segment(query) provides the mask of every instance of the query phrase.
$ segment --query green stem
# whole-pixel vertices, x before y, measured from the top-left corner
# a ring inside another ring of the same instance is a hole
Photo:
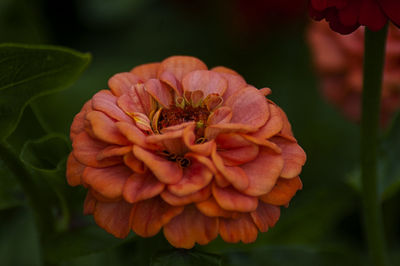
[[[363,198],[365,227],[369,251],[374,266],[384,266],[389,265],[382,219],[381,199],[378,194],[377,169],[378,147],[379,119],[382,81],[387,30],[387,26],[378,32],[373,32],[366,28],[365,37],[364,67],[363,80],[362,116],[361,129],[361,152],[362,194]]]
[[[35,221],[37,226],[40,233],[40,238],[42,245],[47,238],[54,232],[54,219],[49,205],[43,197],[29,170],[25,166],[20,160],[17,154],[14,150],[9,144],[4,141],[0,141],[0,159],[4,161],[9,168],[14,174],[17,180],[24,191],[30,205],[34,212]]]

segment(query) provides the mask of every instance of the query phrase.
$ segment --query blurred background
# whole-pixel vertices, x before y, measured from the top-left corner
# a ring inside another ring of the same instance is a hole
[[[307,154],[308,159],[301,175],[304,187],[294,198],[287,209],[283,208],[277,225],[268,232],[260,235],[254,244],[226,244],[219,238],[206,246],[196,247],[201,250],[222,255],[225,265],[365,265],[366,253],[358,192],[350,182],[351,176],[357,175],[359,151],[359,126],[347,120],[320,95],[317,76],[312,64],[311,54],[305,35],[308,24],[307,1],[225,0],[112,0],[0,0],[0,42],[61,45],[92,54],[92,63],[78,81],[65,91],[35,100],[24,112],[21,124],[9,140],[19,150],[25,141],[39,138],[49,133],[67,136],[73,117],[94,93],[107,87],[107,80],[115,73],[127,71],[140,64],[159,61],[171,55],[190,55],[200,58],[210,67],[221,65],[234,69],[256,88],[270,87],[273,93],[268,97],[281,106],[288,116],[296,138]],[[30,211],[19,186],[3,170],[0,174],[1,197],[15,200],[13,205],[0,206],[0,265],[41,265],[38,238]],[[93,232],[113,244],[94,253],[66,258],[61,265],[149,265],[152,254],[170,248],[161,233],[150,240],[132,236],[116,245],[104,231],[98,230]],[[398,197],[393,194],[384,203],[385,221],[392,255],[396,256],[399,232]],[[69,188],[72,213],[71,233],[82,225],[94,225],[93,218],[82,216],[84,193],[83,188]],[[70,250],[72,243],[63,242],[63,248]],[[34,114],[40,114],[40,120],[36,119]]]

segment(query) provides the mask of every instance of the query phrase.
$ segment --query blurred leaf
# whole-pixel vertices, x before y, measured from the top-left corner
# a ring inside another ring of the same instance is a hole
[[[400,156],[400,113],[398,113],[386,135],[384,137],[381,142],[378,163],[378,184],[379,194],[382,200],[385,200],[391,197],[400,190],[400,166],[399,162]],[[349,175],[348,183],[355,189],[360,192],[362,188],[361,173],[360,167],[358,165]]]
[[[350,266],[365,265],[363,258],[363,254],[359,251],[345,246],[335,247],[324,247],[302,246],[265,246],[263,247],[258,247],[245,252],[233,252],[224,254],[224,259],[226,256],[227,264],[231,266],[247,265],[256,266],[262,266],[303,265],[334,266],[340,265],[343,266]]]
[[[41,261],[39,236],[35,226],[32,211],[27,208],[15,208],[0,212],[0,250],[1,266],[38,266],[42,265]]]
[[[1,44],[0,49],[0,115],[2,118],[0,121],[0,139],[3,139],[11,134],[15,129],[20,119],[24,109],[30,101],[40,96],[59,91],[72,84],[79,76],[89,63],[90,59],[90,54],[82,54],[69,49],[51,46],[37,46],[17,44]]]
[[[8,168],[2,160],[0,160],[0,210],[2,210],[14,207],[23,204],[24,200],[23,193],[14,176],[12,172]]]
[[[45,250],[46,258],[48,261],[56,263],[62,261],[107,250],[113,248],[131,240],[132,236],[125,239],[119,239],[115,237],[96,225],[92,225],[78,230],[66,232],[58,235],[48,240],[45,244]]]
[[[206,266],[204,265],[211,266],[221,266],[221,257],[217,255],[203,252],[196,250],[173,249],[175,250],[161,252],[157,254],[153,257],[150,265],[153,266]]]

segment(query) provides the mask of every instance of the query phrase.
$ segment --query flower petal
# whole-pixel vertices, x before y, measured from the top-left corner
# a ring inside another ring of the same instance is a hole
[[[249,183],[249,182],[248,178],[243,170],[239,167],[235,167],[225,166],[223,160],[219,155],[216,150],[216,148],[215,147],[211,155],[213,161],[215,165],[219,172],[223,175],[225,179],[231,183],[236,189],[240,190],[244,190],[248,187]]]
[[[168,223],[164,227],[164,235],[171,245],[177,248],[184,248],[188,249],[193,247],[197,243],[204,245],[208,243],[217,237],[218,233],[218,219],[205,216],[199,212],[196,208],[192,207],[185,207],[184,211],[179,215],[175,217]]]
[[[387,20],[387,18],[380,7],[377,1],[373,0],[363,0],[362,3],[358,20],[359,24],[367,26],[370,29],[374,31],[378,31],[379,30],[386,24]]]
[[[191,151],[200,155],[202,155],[206,156],[210,155],[212,150],[214,141],[213,140],[209,141],[207,141],[204,143],[199,144],[195,144],[196,136],[194,132],[195,125],[193,125],[185,128],[183,132],[182,138],[184,143],[189,149]]]
[[[67,181],[70,186],[76,186],[81,184],[81,180],[82,174],[86,166],[78,161],[76,159],[72,152],[71,152],[68,157],[66,171],[66,175]]]
[[[248,135],[261,139],[268,139],[273,136],[280,132],[283,126],[283,120],[281,116],[281,112],[278,107],[274,104],[269,103],[268,106],[269,108],[270,116],[266,123],[257,131]]]
[[[221,217],[232,218],[235,214],[235,212],[228,211],[221,208],[216,201],[214,197],[210,197],[210,198],[204,201],[198,202],[196,204],[197,209],[205,215],[209,217]]]
[[[232,116],[231,123],[236,123],[248,125],[255,128],[258,128],[265,124],[269,117],[269,110],[267,102],[264,96],[254,87],[248,86],[237,91],[233,94],[226,100],[225,105],[231,108],[232,112]]]
[[[134,203],[139,201],[148,199],[158,195],[164,190],[165,184],[159,182],[151,173],[142,175],[135,173],[129,177],[126,182],[123,189],[123,196],[126,201],[130,203]]]
[[[208,186],[204,188],[191,194],[183,196],[177,196],[167,190],[163,191],[161,194],[162,199],[168,203],[169,204],[175,206],[180,206],[187,205],[194,202],[198,202],[206,200],[210,197],[211,193],[211,189],[210,186]]]
[[[175,184],[179,182],[183,176],[183,172],[176,162],[172,162],[165,159],[135,145],[133,149],[134,154],[137,158],[145,163],[145,164],[160,181],[166,184]]]
[[[219,232],[221,237],[225,242],[234,243],[241,241],[244,243],[249,243],[254,242],[257,238],[258,230],[256,226],[252,220],[249,214],[245,214],[240,217],[241,218],[233,219],[219,218]]]
[[[92,106],[94,110],[100,111],[104,113],[113,119],[120,121],[131,122],[132,118],[127,115],[119,108],[117,104],[117,100],[118,98],[113,95],[110,91],[106,90],[101,90],[93,96],[92,101]]]
[[[226,106],[222,106],[211,113],[209,117],[208,116],[207,124],[210,125],[222,123],[229,123],[232,117],[232,113],[231,108],[230,108]]]
[[[279,219],[280,215],[280,209],[279,207],[268,204],[261,202],[260,201],[257,208],[255,212],[251,212],[251,216],[253,221],[261,232],[267,232],[269,228],[274,226]]]
[[[237,134],[221,134],[216,138],[217,148],[217,153],[222,159],[225,166],[237,166],[249,162],[253,160],[257,157],[259,149],[257,145],[251,143],[241,136]]]
[[[126,145],[130,142],[125,138],[125,136],[121,134],[116,126],[114,121],[102,112],[97,111],[93,111],[86,114],[86,118],[89,122],[94,135],[98,139],[109,143],[121,145]]]
[[[172,56],[162,61],[160,66],[158,70],[158,78],[165,71],[167,71],[171,73],[175,76],[178,81],[182,81],[182,78],[187,74],[193,71],[198,70],[207,70],[207,66],[200,60],[194,57],[186,56]]]
[[[116,202],[106,202],[108,203],[98,201],[96,204],[94,214],[94,218],[97,224],[108,232],[112,234],[118,238],[125,238],[129,234],[132,220],[131,218],[132,204],[129,204],[124,201]]]
[[[300,173],[303,166],[306,160],[306,155],[303,149],[296,142],[292,142],[280,137],[275,137],[270,140],[274,142],[282,149],[282,156],[284,161],[284,165],[280,176],[284,178],[292,178],[296,176]]]
[[[123,160],[119,157],[110,157],[103,160],[97,160],[97,155],[104,149],[108,146],[108,144],[94,139],[90,137],[86,132],[82,132],[75,136],[72,143],[73,149],[73,154],[79,162],[88,166],[95,167],[105,167],[118,164]]]
[[[171,72],[167,71],[165,71],[160,75],[159,80],[161,81],[165,84],[169,86],[174,91],[177,96],[182,96],[183,92],[182,86],[175,76]]]
[[[97,202],[96,198],[92,195],[91,190],[89,190],[86,195],[84,203],[83,212],[84,216],[85,215],[93,214],[95,210],[95,207]]]
[[[228,99],[230,96],[240,89],[241,89],[247,86],[247,84],[243,77],[239,75],[239,74],[232,70],[224,67],[216,67],[211,69],[211,71],[217,72],[224,78],[228,81],[228,85],[223,97],[224,100]]]
[[[227,88],[228,84],[226,80],[219,74],[215,72],[204,70],[194,71],[189,73],[183,78],[182,83],[184,91],[196,91],[198,90],[203,91],[205,97],[211,94],[216,94],[222,96]]]
[[[110,157],[118,156],[122,156],[132,151],[132,146],[125,146],[111,145],[109,146],[108,146],[97,154],[96,159],[100,161]]]
[[[123,188],[128,178],[133,172],[127,167],[123,165],[118,165],[104,168],[98,168],[86,167],[82,177],[83,182],[90,186],[90,187],[103,196],[109,199],[119,199],[122,195]]]
[[[293,196],[294,196],[299,189],[302,189],[302,183],[299,177],[294,177],[296,178],[287,179],[283,178],[279,178],[274,187],[270,192],[266,194],[261,196],[260,199],[264,202],[269,204],[281,206],[285,206],[288,205]]]
[[[128,152],[125,156],[124,154],[123,160],[126,166],[127,166],[136,173],[142,174],[146,172],[147,169],[146,168],[143,162],[139,160],[133,155],[133,151],[129,153]]]
[[[157,72],[160,65],[159,61],[155,63],[151,63],[140,65],[136,67],[135,67],[129,72],[140,78],[142,82],[144,82],[150,79],[158,77],[157,76]]]
[[[258,200],[257,198],[245,195],[237,191],[231,187],[221,188],[214,184],[212,186],[212,192],[217,202],[223,209],[231,211],[248,212],[253,211],[257,208]]]
[[[183,211],[183,207],[172,206],[166,203],[158,197],[139,202],[134,205],[132,216],[132,230],[137,234],[143,237],[148,237],[156,235],[164,225],[170,221],[174,217],[179,214]]]
[[[171,107],[169,106],[172,105],[173,101],[171,93],[167,87],[162,84],[159,80],[155,79],[151,79],[147,81],[146,80],[145,87],[146,91],[159,103],[165,108]]]
[[[84,131],[85,127],[85,121],[86,113],[92,110],[92,100],[89,100],[89,101],[85,103],[81,110],[78,114],[76,114],[71,125],[70,130],[70,139],[73,140],[75,136]]]
[[[127,93],[131,90],[134,85],[140,82],[140,78],[128,72],[123,72],[125,73],[119,73],[110,78],[108,82],[108,85],[112,92],[115,96],[120,96]]]
[[[208,168],[208,167],[203,164],[192,158],[191,165],[183,169],[183,176],[181,180],[176,184],[168,185],[168,190],[177,196],[185,196],[191,194],[200,190],[209,184],[212,179],[213,174]]]
[[[395,0],[380,0],[379,3],[381,7],[384,11],[386,15],[390,18],[390,20],[398,26],[396,27],[400,27],[400,2]]]
[[[276,153],[269,149],[261,148],[257,158],[250,162],[241,166],[248,178],[249,182],[249,186],[242,192],[248,195],[255,196],[259,196],[271,191],[280,175],[283,168],[284,162],[281,155]]]
[[[134,125],[132,123],[120,122],[116,122],[115,124],[121,133],[131,142],[137,145],[139,145],[143,147],[151,149],[155,149],[157,147],[154,145],[148,144],[146,141],[146,135],[139,129]]]

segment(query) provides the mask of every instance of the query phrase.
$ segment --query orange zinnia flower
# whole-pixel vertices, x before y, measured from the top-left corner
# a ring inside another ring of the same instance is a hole
[[[116,74],[109,81],[110,90],[103,90],[94,95],[76,116],[71,126],[72,151],[67,162],[67,180],[70,185],[84,185],[88,190],[84,208],[84,214],[93,214],[97,224],[117,237],[126,237],[131,229],[140,236],[147,237],[155,235],[162,229],[167,240],[174,246],[180,248],[192,248],[195,243],[206,244],[220,235],[227,242],[251,242],[255,240],[259,231],[265,232],[276,223],[280,215],[280,206],[286,206],[302,184],[298,176],[306,159],[305,153],[293,137],[291,127],[284,112],[272,102],[266,99],[269,89],[258,90],[247,84],[243,78],[232,70],[221,66],[208,70],[205,64],[197,58],[175,55],[160,62],[137,66],[129,72]]]
[[[326,22],[315,22],[310,24],[308,31],[308,38],[311,48],[315,65],[321,80],[321,88],[324,95],[330,102],[339,107],[344,114],[352,120],[358,122],[361,116],[362,73],[364,46],[364,29],[359,29],[349,35],[341,35],[330,30]],[[386,47],[385,66],[383,80],[381,110],[381,125],[386,126],[390,121],[393,115],[400,107],[400,29],[390,24]]]

